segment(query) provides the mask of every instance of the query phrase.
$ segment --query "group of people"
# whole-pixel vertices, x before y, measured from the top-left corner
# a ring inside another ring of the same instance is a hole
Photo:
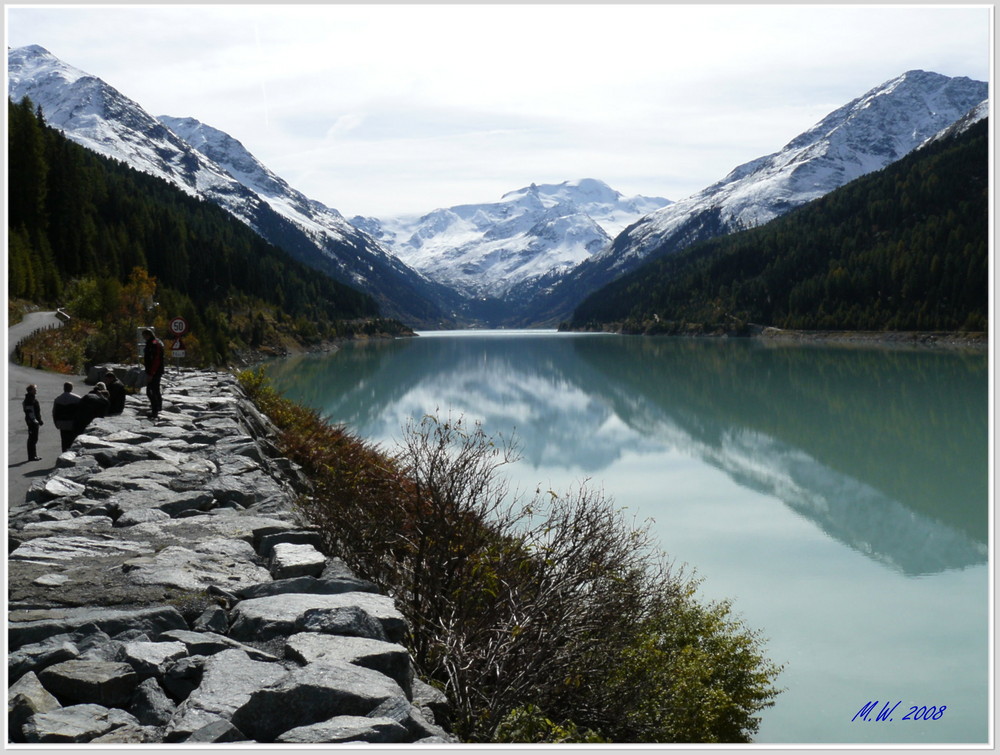
[[[90,423],[94,418],[123,413],[126,399],[126,387],[111,370],[91,391],[83,396],[74,393],[73,382],[64,382],[63,391],[53,402],[52,417],[56,428],[60,431],[62,451],[67,452],[75,439]],[[144,350],[145,386],[150,402],[150,418],[156,419],[162,408],[161,380],[164,372],[164,346],[151,329],[145,329],[143,333],[146,343]],[[37,454],[37,445],[40,427],[44,424],[37,394],[37,385],[27,385],[23,406],[26,424],[28,429],[27,452],[29,462],[42,460]]]

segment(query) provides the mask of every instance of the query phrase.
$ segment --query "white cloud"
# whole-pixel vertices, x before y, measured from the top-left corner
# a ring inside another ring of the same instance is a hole
[[[389,214],[492,199],[522,185],[590,176],[602,179],[627,194],[641,193],[679,199],[720,178],[738,164],[776,150],[835,108],[912,67],[981,79],[989,76],[989,8],[985,6],[739,6],[647,4],[373,5],[7,6],[8,45],[41,44],[68,63],[104,79],[154,114],[192,116],[230,133],[298,189],[349,214]]]

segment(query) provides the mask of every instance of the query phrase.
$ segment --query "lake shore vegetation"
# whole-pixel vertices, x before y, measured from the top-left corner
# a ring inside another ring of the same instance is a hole
[[[410,624],[409,650],[422,677],[445,692],[454,707],[453,730],[468,742],[749,742],[758,729],[762,711],[774,704],[781,667],[766,657],[763,637],[736,618],[728,602],[702,604],[696,596],[698,579],[670,563],[651,540],[647,528],[630,520],[604,493],[584,486],[568,493],[539,489],[528,495],[511,494],[502,469],[519,458],[516,441],[487,433],[461,418],[430,415],[410,421],[397,450],[380,449],[277,393],[260,370],[242,372],[241,381],[250,398],[279,428],[278,450],[299,465],[314,487],[300,502],[302,514],[319,529],[329,550],[394,598]]]

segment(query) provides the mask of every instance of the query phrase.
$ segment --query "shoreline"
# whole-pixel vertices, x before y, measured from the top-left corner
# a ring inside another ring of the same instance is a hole
[[[804,330],[786,329],[750,323],[744,332],[720,329],[712,331],[699,330],[696,325],[685,331],[636,331],[626,330],[619,324],[612,324],[603,328],[571,328],[559,329],[560,333],[603,333],[619,335],[656,336],[696,339],[743,339],[760,341],[767,345],[827,345],[860,346],[875,348],[962,350],[980,352],[988,351],[990,344],[989,332],[937,331],[875,331],[853,330]]]
[[[835,331],[789,330],[771,327],[765,327],[751,336],[768,342],[804,344],[808,343],[899,348],[963,350],[980,351],[988,350],[990,341],[988,333],[978,332],[916,331],[853,331],[849,330]]]

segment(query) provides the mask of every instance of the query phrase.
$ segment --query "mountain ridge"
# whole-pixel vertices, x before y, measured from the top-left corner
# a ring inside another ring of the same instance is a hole
[[[350,221],[384,243],[407,264],[431,278],[440,281],[471,298],[487,297],[506,298],[517,288],[548,275],[565,273],[609,244],[620,231],[649,212],[671,203],[666,198],[637,196],[627,198],[602,181],[589,177],[555,184],[535,184],[505,193],[498,202],[459,205],[432,210],[427,213],[378,218],[354,216]]]
[[[618,322],[630,332],[744,331],[749,324],[801,330],[934,331],[985,331],[988,327],[989,174],[988,123],[981,120],[968,127],[929,141],[880,171],[866,175],[759,227],[700,242],[668,254],[658,255],[583,299],[574,312],[572,325]]]
[[[27,96],[42,110],[47,122],[81,145],[168,181],[188,193],[217,203],[267,240],[314,268],[374,296],[385,315],[412,324],[437,324],[447,319],[452,293],[404,265],[368,235],[348,223],[339,212],[307,199],[261,165],[238,141],[209,126],[200,130],[199,149],[190,144],[168,126],[112,86],[64,62],[37,44],[8,51],[8,95],[17,102]],[[195,119],[166,119],[189,133],[199,132]],[[245,177],[254,176],[263,195],[231,174],[229,166]],[[278,189],[286,188],[285,201],[278,201]]]
[[[894,161],[958,122],[986,99],[989,84],[917,70],[905,72],[835,110],[774,153],[750,160],[699,192],[675,202],[659,197],[626,197],[600,181],[590,178],[524,187],[505,193],[498,202],[440,208],[421,215],[351,219],[294,189],[264,166],[235,138],[194,119],[163,116],[157,120],[111,86],[60,61],[38,45],[8,50],[9,92],[15,99],[28,94],[42,109],[48,121],[88,148],[131,163],[222,206],[268,240],[311,266],[374,296],[385,313],[415,327],[444,327],[467,324],[511,327],[556,326],[588,295],[652,257],[673,253],[698,241],[762,224]]]
[[[538,295],[523,317],[525,322],[555,324],[569,316],[575,303],[621,275],[637,268],[647,257],[675,252],[697,241],[760,225],[873,171],[891,164],[967,115],[988,97],[988,83],[914,70],[886,82],[828,114],[821,121],[786,144],[781,150],[737,166],[727,176],[694,194],[642,218],[614,239],[613,243]]]

